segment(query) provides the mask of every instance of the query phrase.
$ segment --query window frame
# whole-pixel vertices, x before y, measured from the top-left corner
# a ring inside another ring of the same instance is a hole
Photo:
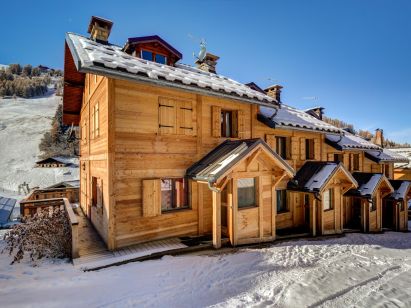
[[[140,51],[140,58],[144,60],[154,62],[160,64],[168,65],[168,59],[167,55],[163,54],[163,53],[146,49],[142,48]],[[165,63],[157,62],[156,59],[156,55],[164,57],[165,61]],[[151,53],[151,60],[147,59],[143,57],[143,52]]]
[[[277,214],[282,214],[290,212],[289,205],[289,201],[288,203],[289,198],[289,194],[287,190],[288,189],[277,189],[276,192],[276,210]],[[279,197],[279,193],[284,194],[285,198],[284,197],[285,203],[285,209],[279,210],[279,201],[278,203]]]
[[[333,188],[329,188],[323,192],[322,199],[322,205],[323,211],[329,211],[334,210],[334,200],[335,198],[334,193],[334,189]],[[326,207],[325,198],[325,194],[327,193],[329,194],[327,208]]]
[[[333,161],[336,163],[343,163],[344,159],[344,158],[342,153],[336,153],[332,154],[334,155]]]
[[[353,153],[352,156],[352,171],[360,171],[360,154],[358,153]]]
[[[160,181],[160,186],[161,188],[162,181],[171,181],[171,187],[172,185],[171,194],[171,203],[172,207],[170,208],[163,208],[163,194],[161,189],[160,192],[160,213],[162,214],[179,211],[186,210],[191,210],[190,186],[190,180],[186,177],[168,177],[166,178],[161,178]],[[177,195],[176,189],[176,185],[175,183],[179,180],[183,180],[183,183],[185,183],[185,188],[186,188],[184,193],[185,197],[185,203],[187,203],[183,206],[177,207],[176,197]]]
[[[276,151],[275,152],[282,158],[286,160],[289,159],[288,150],[288,145],[287,138],[289,138],[290,137],[280,136],[275,136],[275,146]],[[281,152],[280,149],[280,145],[281,147]]]
[[[241,178],[237,179],[237,206],[238,210],[242,210],[251,208],[255,208],[259,207],[259,200],[258,196],[259,196],[258,182],[258,178],[254,177],[250,178]],[[240,206],[239,199],[240,201],[240,197],[239,188],[238,181],[247,179],[253,179],[254,187],[254,203],[255,204],[251,205]]]
[[[236,111],[235,110],[221,109],[220,116],[220,127],[221,125],[220,132],[221,138],[238,138],[238,134],[237,123],[235,123],[236,118],[238,122],[238,115],[235,115]],[[229,135],[225,134],[227,133],[227,127],[229,127],[230,133]],[[229,115],[228,119],[230,123],[227,124],[227,115]]]

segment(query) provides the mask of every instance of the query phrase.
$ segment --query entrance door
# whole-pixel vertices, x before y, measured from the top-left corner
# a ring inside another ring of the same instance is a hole
[[[362,200],[359,198],[353,198],[352,205],[352,216],[350,221],[348,224],[349,227],[355,229],[361,229],[362,225],[361,222],[361,218],[362,214],[361,207]]]
[[[222,236],[227,237],[229,236],[228,225],[229,227],[228,221],[229,217],[228,212],[229,208],[228,203],[228,188],[227,190],[228,185],[227,184],[221,193],[221,230]]]
[[[394,220],[394,211],[395,203],[391,200],[384,200],[382,210],[382,220],[383,228],[393,228],[394,226],[393,222]]]
[[[308,227],[310,226],[310,196],[307,194],[305,194],[304,197],[304,216],[305,226]]]

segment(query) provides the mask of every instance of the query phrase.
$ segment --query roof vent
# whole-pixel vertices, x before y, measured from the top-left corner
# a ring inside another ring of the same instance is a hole
[[[217,62],[219,59],[219,57],[210,53],[206,53],[206,54],[203,60],[197,59],[195,63],[199,69],[204,71],[216,74],[216,68]]]
[[[88,33],[90,33],[90,38],[95,41],[106,44],[108,43],[108,39],[113,25],[113,22],[109,20],[100,17],[92,16],[88,27]]]
[[[281,103],[281,91],[283,87],[280,85],[273,85],[265,89],[265,91],[267,94],[267,95],[272,97],[279,103]]]

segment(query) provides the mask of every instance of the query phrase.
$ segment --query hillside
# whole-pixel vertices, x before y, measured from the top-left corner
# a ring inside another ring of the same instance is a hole
[[[39,144],[45,132],[50,131],[52,120],[58,106],[62,98],[54,95],[54,90],[50,90],[48,95],[42,97],[27,99],[20,98],[12,99],[0,99],[0,171],[0,195],[4,195],[14,196],[18,194],[18,185],[27,182],[30,188],[35,186],[44,187],[51,185],[64,180],[69,180],[78,179],[78,168],[69,167],[67,168],[56,168],[46,169],[34,168],[35,163],[40,155]]]

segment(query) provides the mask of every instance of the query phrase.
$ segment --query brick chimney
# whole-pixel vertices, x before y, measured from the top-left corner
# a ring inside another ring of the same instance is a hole
[[[265,89],[265,91],[267,95],[274,98],[279,103],[281,103],[281,91],[283,87],[280,85],[273,85]]]
[[[377,145],[381,147],[384,147],[384,142],[383,129],[381,129],[377,128],[375,132],[374,143]]]
[[[106,44],[108,43],[108,39],[113,25],[113,22],[111,21],[100,17],[92,16],[88,27],[88,33],[90,33],[90,38],[95,41],[101,43]]]
[[[203,61],[201,61],[197,60],[195,63],[199,69],[204,71],[212,73],[216,73],[216,68],[217,62],[219,59],[219,57],[210,53],[206,53],[206,55]]]

